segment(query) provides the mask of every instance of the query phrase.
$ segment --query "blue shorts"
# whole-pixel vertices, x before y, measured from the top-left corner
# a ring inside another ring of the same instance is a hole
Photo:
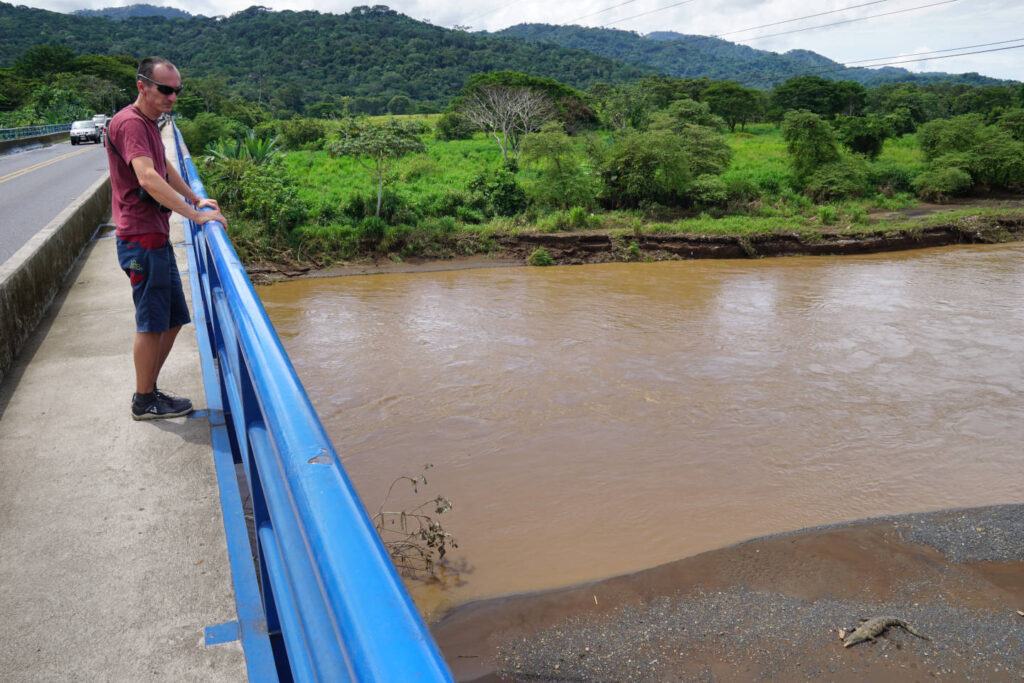
[[[131,281],[136,312],[137,332],[162,332],[189,323],[191,320],[172,246],[167,238],[160,235],[141,235],[122,240],[116,239],[119,264]]]

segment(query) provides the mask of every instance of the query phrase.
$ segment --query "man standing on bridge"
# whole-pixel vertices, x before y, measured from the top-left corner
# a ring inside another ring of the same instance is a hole
[[[119,263],[131,281],[136,311],[136,333],[133,350],[136,380],[130,415],[136,420],[178,417],[192,413],[193,407],[189,399],[170,396],[157,388],[157,378],[182,326],[191,320],[169,236],[169,215],[171,210],[199,224],[215,220],[227,225],[215,200],[199,198],[167,161],[157,121],[161,114],[169,114],[182,87],[179,72],[173,64],[162,58],[148,57],[140,63],[137,76],[138,96],[134,103],[115,114],[107,127],[107,150],[112,190],[112,214],[115,223]]]

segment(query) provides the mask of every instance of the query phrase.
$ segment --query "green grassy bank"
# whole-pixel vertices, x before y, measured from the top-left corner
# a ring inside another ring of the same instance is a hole
[[[812,246],[839,240],[873,240],[878,249],[907,247],[885,245],[885,235],[904,241],[941,224],[988,222],[993,228],[983,231],[985,241],[1017,238],[1017,231],[998,228],[1004,223],[1015,224],[1024,214],[1018,203],[971,197],[943,207],[922,203],[913,193],[913,182],[928,166],[914,134],[888,139],[876,160],[857,159],[867,189],[850,198],[819,202],[796,189],[787,146],[778,126],[760,123],[722,136],[732,153],[727,168],[716,178],[711,197],[674,207],[654,203],[627,209],[605,209],[595,198],[596,171],[586,146],[610,145],[611,135],[600,132],[569,138],[568,158],[580,169],[574,180],[583,186],[580,203],[554,207],[543,186],[551,178],[543,159],[525,154],[513,178],[523,194],[521,209],[500,216],[491,197],[502,160],[495,139],[479,132],[469,139],[441,141],[431,133],[424,134],[425,150],[397,159],[387,174],[380,220],[373,217],[377,183],[356,158],[333,156],[326,141],[337,133],[329,121],[324,136],[278,156],[273,175],[256,188],[297,208],[288,229],[275,227],[273,209],[263,216],[228,210],[231,237],[248,265],[273,263],[316,268],[349,261],[434,259],[483,254],[521,258],[530,244],[553,253],[552,262],[685,258],[687,254],[657,247],[668,236],[733,239],[740,245],[777,238]],[[610,248],[588,256],[559,257],[560,250],[546,247],[541,235],[607,235]],[[214,197],[233,190],[227,176],[211,183]],[[976,233],[958,233],[954,226],[950,240],[966,240]],[[437,117],[417,117],[432,125]],[[745,249],[747,255],[763,255],[755,249]],[[251,182],[238,176],[234,182]]]

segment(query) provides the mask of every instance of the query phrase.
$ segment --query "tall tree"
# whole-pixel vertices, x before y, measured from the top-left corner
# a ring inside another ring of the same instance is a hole
[[[380,216],[384,184],[387,173],[394,161],[407,154],[425,151],[425,146],[420,136],[427,131],[426,125],[418,121],[406,121],[390,118],[380,123],[372,123],[365,119],[350,119],[342,122],[339,140],[332,142],[329,146],[332,156],[351,156],[370,172],[375,181],[377,189],[376,216]]]
[[[709,105],[712,112],[726,120],[732,133],[738,123],[744,129],[746,123],[756,118],[761,110],[762,99],[759,92],[730,81],[715,82],[701,93],[701,99]]]
[[[522,138],[527,134],[539,130],[544,123],[555,117],[556,109],[549,96],[533,88],[496,85],[486,85],[474,89],[464,97],[457,111],[493,137],[500,146],[505,164],[519,159]]]
[[[787,144],[791,164],[797,181],[803,183],[810,174],[825,164],[837,161],[840,157],[834,133],[830,125],[815,113],[805,110],[787,112],[783,121],[782,132]]]

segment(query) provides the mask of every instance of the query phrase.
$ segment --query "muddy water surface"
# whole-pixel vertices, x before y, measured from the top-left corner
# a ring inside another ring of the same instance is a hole
[[[456,506],[441,519],[458,540],[459,583],[442,590],[418,587],[413,593],[429,616],[471,599],[565,585],[645,568],[756,536],[818,524],[905,512],[1021,501],[1024,480],[1024,243],[857,257],[675,262],[548,268],[513,268],[299,280],[259,289],[261,297],[366,506],[376,510],[393,478],[434,465],[420,494],[399,487],[387,507],[397,509],[440,493]]]

